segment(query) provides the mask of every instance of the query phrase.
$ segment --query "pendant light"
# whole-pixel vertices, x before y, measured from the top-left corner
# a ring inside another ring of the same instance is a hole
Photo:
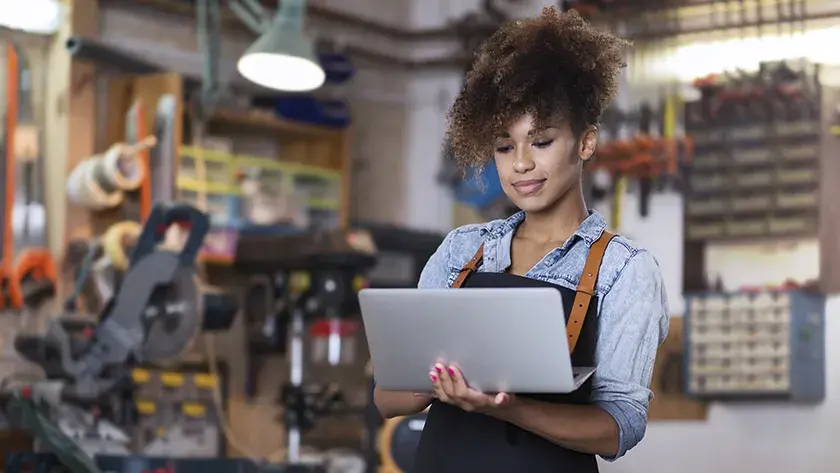
[[[62,10],[59,0],[0,0],[0,26],[11,29],[36,34],[48,35],[54,33],[58,30],[61,19]]]
[[[267,88],[289,92],[304,92],[318,89],[325,82],[325,72],[318,61],[313,42],[304,35],[303,28],[306,5],[305,0],[282,0],[279,5],[277,13],[264,32],[246,51],[239,60],[237,66],[239,73],[244,77],[254,83]]]

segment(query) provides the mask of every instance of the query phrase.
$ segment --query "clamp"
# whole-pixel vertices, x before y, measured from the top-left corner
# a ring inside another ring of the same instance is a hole
[[[30,65],[22,49],[17,45],[11,43],[6,46],[6,72],[7,76],[5,130],[4,149],[0,150],[0,171],[2,178],[0,182],[4,187],[0,205],[2,216],[2,238],[0,242],[0,258],[2,265],[0,272],[0,309],[20,310],[25,307],[36,307],[55,294],[57,285],[57,269],[51,254],[45,248],[45,228],[38,229],[37,235],[30,235],[29,218],[24,218],[23,241],[19,243],[23,250],[15,256],[15,237],[13,227],[13,210],[16,197],[17,177],[16,167],[21,164],[23,172],[19,178],[24,180],[23,194],[17,198],[23,198],[27,213],[31,211],[30,206],[37,203],[43,208],[42,198],[34,196],[37,186],[36,182],[43,169],[43,156],[40,152],[40,135],[35,124],[31,96]]]
[[[5,290],[2,297],[3,307],[19,310],[24,307],[36,307],[55,295],[57,286],[57,272],[56,265],[51,253],[47,250],[38,248],[29,248],[24,250],[16,259],[11,272],[5,280]]]

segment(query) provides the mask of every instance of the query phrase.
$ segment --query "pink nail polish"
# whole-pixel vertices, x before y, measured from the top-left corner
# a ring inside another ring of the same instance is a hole
[[[430,374],[430,378],[432,382],[437,382],[437,376],[433,375],[435,374]]]
[[[450,376],[455,376],[455,372],[452,368],[448,368],[448,372]]]
[[[439,374],[443,372],[442,371],[441,368],[436,366],[435,368],[436,370]]]

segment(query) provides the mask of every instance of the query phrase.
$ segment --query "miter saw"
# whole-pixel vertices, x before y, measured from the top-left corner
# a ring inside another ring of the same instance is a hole
[[[42,367],[48,380],[13,390],[7,410],[12,423],[29,431],[44,442],[46,449],[59,455],[65,461],[80,465],[85,454],[77,438],[61,424],[60,406],[67,403],[85,406],[99,406],[101,401],[116,393],[129,378],[131,365],[142,362],[154,362],[173,358],[186,350],[198,332],[205,328],[222,329],[228,328],[238,307],[235,300],[226,295],[214,293],[202,294],[197,284],[196,258],[209,227],[209,217],[190,206],[157,204],[152,210],[142,230],[130,259],[130,264],[114,297],[107,303],[98,320],[69,317],[55,318],[45,335],[26,334],[15,337],[15,348],[23,358]],[[177,252],[159,248],[168,230],[176,225],[189,231],[183,248]],[[90,471],[86,465],[79,471]]]
[[[108,375],[109,371],[125,367],[132,362],[144,362],[168,359],[181,353],[201,329],[204,317],[204,298],[199,297],[196,276],[196,257],[209,227],[209,218],[193,207],[156,205],[144,226],[130,261],[130,265],[115,296],[107,303],[96,325],[82,328],[82,338],[74,328],[83,323],[67,318],[55,320],[44,335],[22,335],[16,338],[15,347],[24,358],[41,366],[49,377],[58,377],[68,380],[64,388],[66,396],[82,400],[95,400],[99,395],[112,389],[121,377]],[[168,229],[174,225],[190,229],[183,249],[179,252],[158,249]]]

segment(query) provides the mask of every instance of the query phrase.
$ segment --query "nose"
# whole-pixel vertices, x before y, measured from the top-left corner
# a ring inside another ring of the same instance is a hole
[[[516,147],[513,164],[514,171],[521,174],[526,173],[534,169],[535,165],[529,146]]]

